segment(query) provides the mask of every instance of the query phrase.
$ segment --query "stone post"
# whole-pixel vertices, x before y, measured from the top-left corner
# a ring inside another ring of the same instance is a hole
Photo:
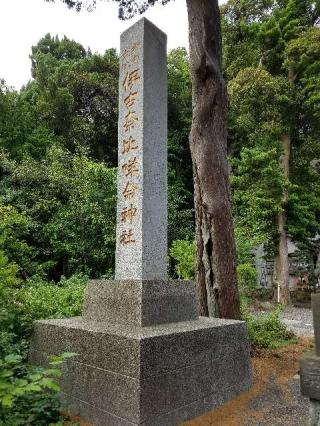
[[[115,279],[120,280],[137,279],[149,280],[158,279],[167,280],[167,108],[166,35],[147,20],[143,19],[131,27],[121,35],[119,95],[118,188],[117,223],[116,258]]]
[[[81,415],[97,426],[175,426],[181,422],[213,409],[248,389],[252,381],[252,375],[247,330],[242,321],[198,318],[195,284],[190,281],[167,279],[167,130],[166,35],[144,17],[121,35],[119,97],[119,157],[115,280],[89,280],[85,293],[82,317],[59,320],[39,321],[35,323],[30,352],[30,362],[45,365],[48,355],[74,351],[80,355],[67,362],[61,381],[61,399],[70,406],[72,413]]]
[[[310,409],[309,426],[320,426],[320,294],[312,294],[312,303],[313,317],[315,336],[315,348],[314,352],[307,353],[300,362],[300,367],[301,391],[303,395],[310,398]]]

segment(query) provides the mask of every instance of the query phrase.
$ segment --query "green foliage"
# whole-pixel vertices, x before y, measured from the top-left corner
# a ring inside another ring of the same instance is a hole
[[[0,250],[0,296],[2,296],[7,288],[10,288],[17,284],[18,280],[17,278],[17,274],[19,269],[18,266],[14,263],[9,261],[5,254],[4,254],[3,250]]]
[[[273,77],[266,71],[261,68],[245,68],[229,83],[230,105],[230,133],[233,140],[233,155],[230,160],[233,170],[231,178],[232,194],[236,228],[236,237],[238,252],[238,259],[240,263],[247,263],[252,256],[252,250],[260,244],[264,244],[268,252],[272,254],[276,233],[274,218],[281,209],[284,189],[288,187],[288,183],[284,177],[279,166],[279,157],[281,153],[280,140],[281,135],[286,132],[288,124],[284,119],[285,112],[291,109],[290,88],[285,80],[281,77]]]
[[[285,325],[281,322],[279,309],[275,309],[271,313],[255,315],[248,313],[244,313],[243,318],[246,322],[250,341],[253,348],[266,348],[275,349],[288,344],[293,343],[296,341],[292,333],[288,332]]]
[[[31,367],[22,363],[22,356],[11,353],[0,360],[0,423],[9,426],[28,425],[46,425],[61,421],[60,406],[56,395],[60,390],[57,380],[61,377],[61,371],[59,367],[64,361],[76,355],[72,353],[65,353],[60,356],[54,356],[49,363],[49,368]]]
[[[77,316],[81,315],[83,296],[85,285],[88,277],[75,275],[68,279],[63,278],[58,284],[46,282],[39,278],[35,277],[27,281],[19,287],[8,290],[6,296],[0,303],[0,308],[2,313],[0,317],[0,330],[10,331],[13,335],[12,343],[20,340],[18,339],[27,339],[30,335],[32,330],[33,322],[38,319],[59,318]]]
[[[25,278],[25,277],[34,273],[38,272],[38,266],[34,261],[35,252],[32,247],[30,247],[26,241],[29,231],[30,224],[27,215],[24,213],[19,213],[13,206],[0,204],[0,247],[6,254],[9,260],[14,262],[17,266],[20,276]]]
[[[195,274],[195,242],[191,240],[177,240],[172,243],[170,251],[170,256],[176,261],[175,269],[179,279],[193,279]]]
[[[244,264],[239,264],[237,267],[237,275],[239,290],[254,289],[256,287],[257,281],[257,271],[255,267],[251,264],[249,263],[242,263]]]
[[[193,208],[189,205],[191,204],[190,199],[192,194],[186,189],[182,181],[169,171],[168,205],[168,240],[169,246],[174,240],[185,239],[192,239],[194,236],[194,227]]]
[[[88,155],[82,150],[73,154],[59,146],[52,146],[48,150],[44,159],[40,161],[27,157],[20,162],[7,160],[2,163],[7,175],[0,182],[0,199],[9,204],[3,208],[4,214],[9,210],[14,212],[19,211],[23,212],[22,218],[27,217],[27,226],[23,229],[28,231],[25,240],[33,247],[34,259],[43,271],[49,270],[51,277],[60,279],[55,272],[58,267],[65,276],[78,272],[88,273],[92,276],[100,276],[106,274],[113,265],[114,247],[116,193],[115,186],[116,173],[114,169],[109,169],[102,163],[98,163],[89,159]],[[19,264],[23,258],[28,259],[27,245],[20,241],[19,250],[12,250],[10,245],[6,245],[7,256]],[[26,267],[27,275],[32,275],[35,271]],[[20,255],[24,253],[22,247],[27,253],[24,257]]]
[[[168,232],[169,242],[169,247],[174,240],[189,239],[194,238],[193,197],[193,184],[191,156],[189,146],[189,135],[191,124],[192,115],[191,104],[191,81],[189,69],[189,62],[187,53],[184,48],[179,48],[171,51],[168,56],[168,150],[169,176],[168,210],[169,228]]]
[[[18,269],[17,265],[10,264],[0,251],[0,261],[4,260],[0,273],[0,424],[8,426],[29,425],[44,425],[53,424],[62,425],[61,406],[56,396],[59,389],[56,379],[61,376],[59,365],[73,354],[64,354],[60,357],[53,357],[48,369],[27,366],[26,361],[30,335],[34,320],[42,318],[53,318],[78,315],[80,314],[86,278],[75,276],[68,280],[62,279],[59,285],[44,282],[39,278],[23,282],[17,278]]]
[[[234,78],[240,70],[249,67],[258,67],[261,56],[261,47],[257,40],[257,36],[261,23],[267,19],[274,6],[275,0],[246,0],[242,1],[236,0],[230,0],[221,7],[222,17],[223,56],[225,72],[228,80]]]
[[[273,12],[261,25],[257,35],[263,52],[262,61],[265,67],[273,74],[281,74],[286,70],[283,66],[285,58],[285,52],[287,44],[296,39],[309,28],[313,26],[319,20],[320,12],[320,5],[319,1],[309,0],[285,0],[276,2]]]
[[[222,8],[225,70],[229,82],[228,86],[230,102],[229,149],[232,167],[232,187],[238,256],[239,263],[251,262],[254,248],[263,243],[268,256],[272,256],[278,239],[274,218],[283,210],[287,216],[288,232],[296,242],[306,244],[319,230],[319,151],[318,147],[319,133],[319,28],[313,25],[319,20],[320,3],[309,0],[262,1],[242,0],[230,0]],[[290,135],[291,143],[289,181],[283,178],[279,163],[281,152],[280,142],[282,135]],[[288,194],[288,201],[283,205],[283,194]]]
[[[117,111],[118,89],[118,58],[114,49],[109,50],[102,56],[88,52],[79,44],[65,37],[61,40],[57,37],[53,38],[48,33],[37,45],[32,47],[32,72],[35,80],[24,89],[23,93],[30,102],[39,118],[56,137],[60,137],[65,147],[73,151],[80,145],[90,148],[95,157],[108,163],[112,166],[116,166],[117,154]]]
[[[31,56],[33,80],[18,93],[13,91],[1,83],[0,102],[0,205],[1,230],[4,234],[2,249],[10,261],[18,265],[20,278],[27,279],[35,274],[58,281],[62,275],[69,276],[75,273],[84,273],[92,277],[111,276],[113,270],[115,243],[116,171],[109,167],[117,165],[117,125],[118,57],[114,50],[109,50],[103,55],[93,54],[74,41],[66,38],[60,39],[47,34],[33,47]],[[191,86],[188,57],[186,49],[177,49],[170,52],[168,60],[169,112],[169,233],[169,245],[174,240],[194,237],[194,227],[192,169],[188,138],[191,122]]]

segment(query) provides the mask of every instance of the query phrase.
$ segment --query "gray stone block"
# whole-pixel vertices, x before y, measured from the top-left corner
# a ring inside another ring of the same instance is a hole
[[[320,358],[313,351],[304,355],[300,362],[301,392],[303,395],[308,397],[312,399],[320,401]]]
[[[212,409],[249,388],[252,380],[248,343],[245,324],[237,321],[202,318],[196,320],[155,326],[151,327],[133,328],[86,321],[80,318],[64,320],[38,321],[35,326],[30,355],[30,362],[43,365],[46,361],[48,355],[67,351],[78,352],[79,356],[69,361],[65,368],[61,384],[65,401],[71,403],[80,414],[99,425],[162,425],[173,425],[206,411]]]
[[[197,315],[196,292],[194,283],[190,281],[180,280],[171,281],[157,280],[127,280],[119,281],[95,280],[88,283],[85,294],[84,303],[83,316],[85,320],[108,322],[108,324],[122,324],[128,326],[147,326],[165,323],[192,320],[197,319]]]
[[[66,407],[64,411],[74,415],[78,415],[84,418],[89,419],[91,423],[95,426],[135,426],[135,424],[120,417],[118,417],[104,410],[98,409],[97,407],[75,398],[62,392],[60,395],[60,399],[62,403],[62,405]]]
[[[316,348],[316,352],[319,357],[320,355],[320,294],[313,294],[312,297],[312,303],[313,319],[315,336]]]
[[[142,18],[121,35],[119,95],[118,157],[117,224],[115,279],[167,279],[167,94],[166,35],[146,19]],[[128,167],[131,163],[135,171],[131,174]],[[128,192],[129,187],[135,191]]]

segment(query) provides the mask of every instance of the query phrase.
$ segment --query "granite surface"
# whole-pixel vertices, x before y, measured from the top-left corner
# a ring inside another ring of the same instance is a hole
[[[144,17],[121,35],[119,95],[119,117],[118,184],[116,254],[115,279],[167,279],[167,80],[166,57],[166,35],[146,19]]]
[[[312,399],[320,401],[320,358],[313,351],[304,355],[300,362],[301,389],[301,393],[306,396]]]
[[[98,321],[107,322],[110,324],[123,324],[127,326],[148,326],[157,324],[191,320],[197,319],[197,302],[196,291],[194,283],[190,281],[180,280],[120,280],[116,281],[98,280],[93,280],[88,283],[85,293],[83,315],[84,319],[91,321]]]
[[[76,403],[80,413],[90,420],[101,417],[95,424],[103,424],[103,418],[108,419],[110,425],[173,425],[206,411],[212,409],[249,388],[252,380],[248,341],[245,323],[237,321],[201,318],[197,320],[147,327],[129,327],[86,321],[81,318],[41,321],[36,322],[31,344],[30,361],[36,364],[45,365],[48,355],[69,351],[80,354],[65,365],[61,386],[65,396],[64,401]]]

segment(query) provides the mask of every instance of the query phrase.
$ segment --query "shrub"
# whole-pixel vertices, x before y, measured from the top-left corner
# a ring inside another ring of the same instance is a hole
[[[174,241],[170,250],[170,254],[172,258],[176,261],[175,269],[177,274],[179,278],[186,279],[193,279],[195,274],[195,242],[190,240],[177,240]]]
[[[39,319],[58,318],[68,317],[80,315],[81,311],[84,290],[87,277],[79,275],[75,275],[69,279],[63,279],[57,284],[47,282],[37,277],[22,283],[16,280],[14,275],[15,269],[13,269],[11,274],[4,274],[2,280],[0,271],[0,357],[4,357],[9,354],[14,353],[26,358],[29,344],[29,339],[31,334],[34,321]]]
[[[66,317],[80,315],[84,289],[87,280],[85,276],[75,275],[69,279],[63,279],[57,284],[49,283],[38,277],[23,282],[17,278],[18,266],[9,260],[0,249],[0,425],[11,426],[32,426],[62,425],[61,407],[56,395],[59,389],[55,380],[61,375],[60,370],[56,368],[69,354],[54,358],[49,369],[31,367],[26,364],[28,346],[34,320],[39,319]]]
[[[285,325],[281,322],[280,315],[281,309],[277,308],[272,311],[272,312],[265,314],[254,315],[247,312],[243,312],[243,318],[247,324],[248,332],[251,344],[253,348],[266,348],[275,349],[294,342],[297,340],[292,333],[288,332]]]
[[[58,367],[67,359],[76,355],[71,353],[65,353],[60,356],[52,356],[48,368],[31,367],[22,362],[22,356],[15,354],[10,354],[0,360],[0,424],[8,426],[22,426],[32,425],[43,426],[56,424],[61,426],[60,420],[62,420],[60,403],[57,398],[57,394],[60,390],[57,380],[61,377],[61,371]]]
[[[41,279],[36,277],[27,281],[22,287],[15,290],[12,295],[12,299],[14,304],[10,309],[12,314],[9,320],[13,327],[12,331],[20,337],[26,338],[30,335],[34,321],[39,319],[58,318],[77,316],[81,314],[84,290],[87,280],[87,276],[75,275],[68,279],[62,278],[58,284],[45,282]]]

